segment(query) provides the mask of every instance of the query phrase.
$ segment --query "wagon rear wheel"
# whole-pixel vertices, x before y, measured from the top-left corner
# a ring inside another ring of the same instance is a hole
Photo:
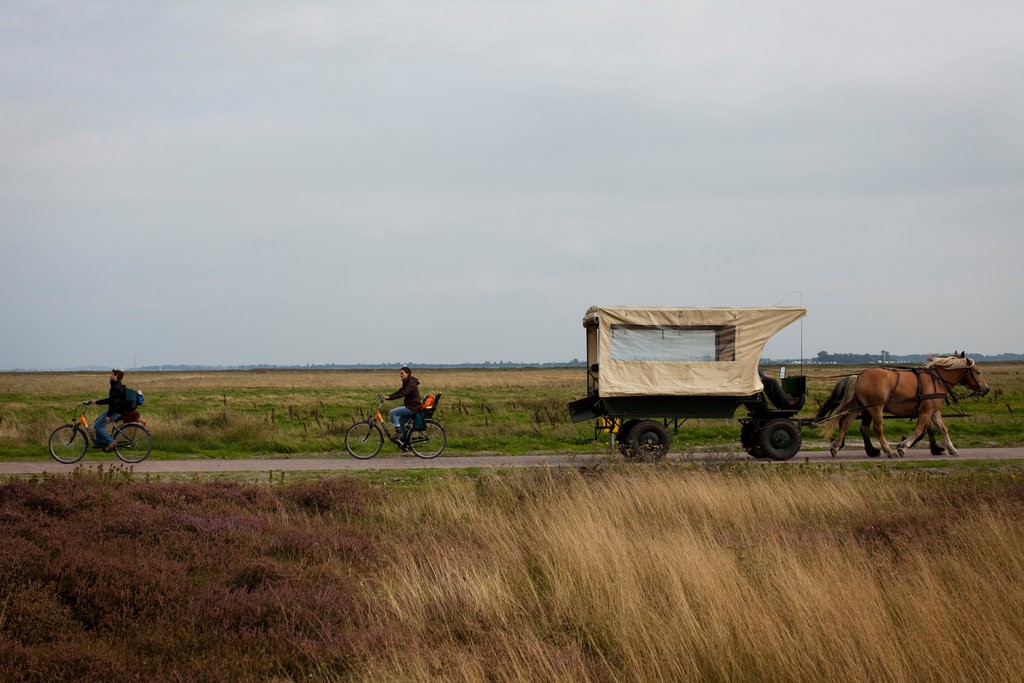
[[[768,422],[761,431],[759,442],[759,447],[765,457],[778,461],[789,460],[798,452],[801,444],[801,433],[799,427],[792,421],[786,418],[778,418]]]
[[[664,426],[657,422],[651,421],[644,421],[639,423],[630,431],[628,443],[636,458],[641,460],[654,462],[659,461],[668,453],[669,439],[667,432]]]
[[[630,433],[639,422],[638,420],[627,420],[620,428],[616,436],[616,448],[625,459],[630,460],[635,458],[630,442]]]

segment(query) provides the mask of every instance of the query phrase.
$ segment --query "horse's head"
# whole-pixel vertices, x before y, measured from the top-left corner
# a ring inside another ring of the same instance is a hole
[[[933,358],[926,366],[938,372],[950,388],[954,385],[962,385],[970,389],[977,395],[985,396],[990,390],[983,378],[982,374],[975,361],[966,357],[965,351],[948,357]]]
[[[966,371],[964,376],[960,383],[973,391],[980,396],[986,395],[990,390],[983,378],[982,374],[975,361],[964,357],[967,362]]]

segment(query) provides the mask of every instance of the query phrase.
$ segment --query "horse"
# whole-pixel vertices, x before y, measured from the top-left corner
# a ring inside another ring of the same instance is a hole
[[[849,388],[849,384],[856,381],[857,375],[853,374],[842,377],[835,385],[830,395],[822,405],[813,418],[816,423],[824,422],[841,404],[844,396]],[[866,454],[870,457],[878,457],[882,451],[871,442],[870,433],[871,416],[867,410],[863,410],[859,415],[860,423],[860,430]],[[926,428],[931,454],[938,456],[945,454],[945,448],[937,444],[935,437],[935,429],[930,423]]]
[[[830,450],[833,458],[843,446],[846,431],[855,419],[864,412],[868,413],[880,442],[881,450],[889,457],[904,456],[904,450],[920,441],[929,423],[942,431],[947,449],[952,456],[958,455],[941,415],[941,408],[950,390],[957,385],[962,385],[973,391],[975,395],[984,396],[990,390],[975,362],[963,354],[933,358],[923,368],[907,369],[885,368],[872,368],[853,376],[852,380],[845,383],[843,398],[836,413],[828,420],[823,435],[828,438],[839,428]],[[883,413],[917,419],[914,432],[897,444],[895,453],[884,436]]]

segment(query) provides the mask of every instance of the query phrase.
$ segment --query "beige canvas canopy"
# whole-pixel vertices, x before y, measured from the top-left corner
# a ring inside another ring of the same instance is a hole
[[[748,396],[763,390],[756,369],[765,344],[775,333],[807,314],[803,307],[743,308],[645,308],[596,306],[589,309],[582,321],[587,330],[588,365],[601,397],[625,396]]]

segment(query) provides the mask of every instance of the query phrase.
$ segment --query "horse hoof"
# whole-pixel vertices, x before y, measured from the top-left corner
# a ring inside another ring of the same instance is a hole
[[[835,458],[838,452],[838,450],[834,447],[830,449],[831,457]]]
[[[899,458],[903,458],[904,456],[904,451],[901,447],[900,449],[897,449],[897,455]]]

